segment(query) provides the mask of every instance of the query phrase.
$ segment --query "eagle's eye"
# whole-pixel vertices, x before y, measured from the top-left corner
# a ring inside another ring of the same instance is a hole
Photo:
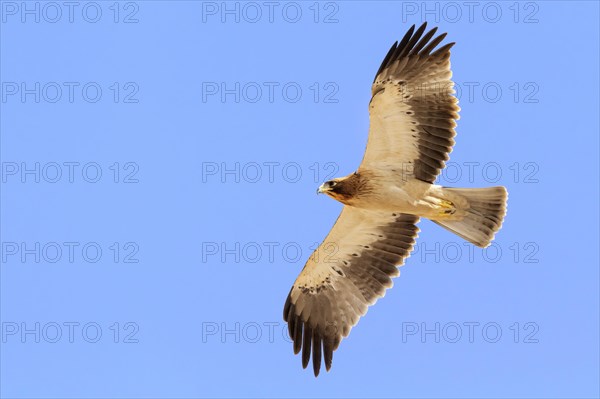
[[[329,187],[334,187],[336,184],[336,182],[334,181],[328,181],[327,183]]]

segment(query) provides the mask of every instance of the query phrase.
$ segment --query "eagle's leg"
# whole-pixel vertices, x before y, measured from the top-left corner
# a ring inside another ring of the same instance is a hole
[[[439,213],[440,216],[452,215],[456,212],[456,208],[453,202],[444,199],[440,199],[438,204],[440,208]]]
[[[438,218],[445,219],[454,216],[457,210],[460,206],[453,201],[447,198],[447,196],[442,194],[441,189],[433,188],[423,199],[422,203],[427,204],[429,209],[421,215],[429,218],[433,220]]]

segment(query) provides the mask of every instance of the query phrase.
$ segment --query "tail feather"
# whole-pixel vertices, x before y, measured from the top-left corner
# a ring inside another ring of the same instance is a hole
[[[498,187],[480,188],[443,188],[444,192],[447,193],[449,198],[456,196],[466,199],[467,205],[463,208],[458,208],[466,213],[462,219],[438,219],[433,221],[468,241],[482,248],[489,246],[497,231],[501,228],[506,211],[507,191],[505,187],[497,186]]]

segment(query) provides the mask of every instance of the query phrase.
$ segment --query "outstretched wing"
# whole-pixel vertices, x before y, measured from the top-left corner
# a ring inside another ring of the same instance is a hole
[[[391,277],[399,275],[397,265],[401,265],[412,249],[418,232],[416,224],[419,220],[418,216],[396,213],[367,211],[356,208],[345,206],[328,236],[310,257],[290,291],[284,307],[284,320],[288,322],[289,333],[294,342],[293,347],[296,354],[302,350],[302,364],[306,369],[312,352],[314,374],[318,376],[323,356],[327,371],[331,366],[333,354],[343,337],[347,337],[351,329],[367,311],[368,306],[373,305],[392,285]]]
[[[414,24],[401,41],[394,43],[377,72],[372,88],[372,98],[370,104],[370,128],[367,148],[360,168],[373,169],[383,169],[398,172],[404,178],[414,178],[433,183],[446,161],[454,143],[455,128],[459,109],[454,93],[450,63],[450,49],[455,43],[446,44],[437,50],[433,51],[444,39],[445,33],[434,38],[437,28],[432,29],[424,35],[426,22],[415,32]]]

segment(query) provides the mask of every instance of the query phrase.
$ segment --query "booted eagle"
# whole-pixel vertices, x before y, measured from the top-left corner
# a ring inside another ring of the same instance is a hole
[[[501,226],[506,210],[507,190],[503,187],[479,188],[449,188],[434,184],[436,178],[445,165],[453,145],[459,108],[452,87],[450,63],[450,50],[454,43],[448,43],[436,49],[445,37],[445,33],[435,37],[437,27],[425,33],[426,23],[415,30],[414,24],[400,42],[394,43],[381,64],[372,86],[372,98],[369,105],[370,127],[365,155],[357,171],[347,176],[325,182],[318,189],[318,193],[324,193],[344,204],[343,210],[325,240],[309,259],[290,290],[283,312],[296,355],[302,351],[302,365],[306,369],[312,353],[314,375],[318,376],[323,358],[328,372],[332,364],[333,353],[359,319],[392,285],[392,278],[399,275],[398,268],[410,254],[419,230],[416,226],[421,216],[429,219],[479,247],[487,247]]]

